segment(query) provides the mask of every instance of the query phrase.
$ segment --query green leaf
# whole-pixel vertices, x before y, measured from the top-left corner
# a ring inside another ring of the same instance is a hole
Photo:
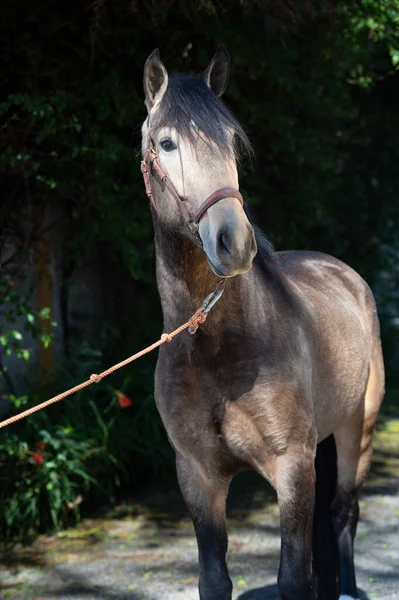
[[[49,307],[43,307],[40,311],[39,313],[41,318],[46,319],[50,319],[51,313],[51,308]]]

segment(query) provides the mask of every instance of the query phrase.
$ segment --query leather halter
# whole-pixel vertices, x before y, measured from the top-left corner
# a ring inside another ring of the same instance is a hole
[[[149,172],[149,160],[154,169],[161,179],[165,186],[176,201],[183,216],[191,231],[202,246],[202,241],[199,234],[199,222],[209,208],[221,200],[227,198],[233,197],[239,200],[243,206],[243,199],[241,193],[236,189],[232,187],[224,187],[217,190],[210,195],[194,213],[190,211],[185,200],[181,198],[177,191],[169,179],[167,174],[162,167],[160,163],[156,151],[151,146],[145,154],[144,159],[141,163],[141,170],[145,185],[146,193],[156,210],[154,202]]]

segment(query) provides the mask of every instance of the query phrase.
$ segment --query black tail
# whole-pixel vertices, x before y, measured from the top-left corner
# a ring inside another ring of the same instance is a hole
[[[337,457],[334,437],[331,435],[318,445],[315,462],[316,476],[316,485],[314,519],[313,526],[313,566],[318,600],[337,600],[339,593],[338,589],[339,565],[337,545],[333,527],[331,504],[335,494],[337,481]]]

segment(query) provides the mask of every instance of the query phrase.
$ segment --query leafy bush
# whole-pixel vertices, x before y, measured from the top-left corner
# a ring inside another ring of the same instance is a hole
[[[14,387],[3,361],[3,357],[9,357],[13,355],[26,362],[30,360],[31,354],[28,340],[35,340],[46,348],[50,345],[53,338],[53,333],[56,323],[51,317],[50,307],[44,307],[38,311],[33,308],[33,290],[23,293],[15,289],[9,272],[3,273],[0,282],[0,296],[2,300],[0,311],[0,389],[8,389],[14,396],[14,404],[16,400]],[[45,323],[45,327],[41,326]]]
[[[45,430],[39,431],[36,444],[30,447],[26,441],[11,433],[6,433],[0,444],[1,489],[0,502],[2,539],[10,540],[14,538],[26,540],[37,532],[55,528],[66,523],[69,511],[77,518],[79,514],[79,506],[87,489],[97,482],[88,473],[87,463],[105,452],[97,447],[89,440],[80,440],[71,429],[54,428],[49,431]]]
[[[41,531],[52,530],[80,518],[81,512],[86,513],[96,507],[112,505],[120,496],[122,487],[124,495],[134,492],[144,478],[161,477],[170,472],[173,461],[173,453],[168,443],[153,399],[152,384],[153,365],[148,365],[146,379],[142,379],[143,369],[135,379],[133,368],[129,374],[122,373],[112,378],[112,383],[118,382],[118,390],[105,380],[82,391],[17,424],[17,433],[6,430],[0,441],[0,530],[4,541],[26,540]],[[60,390],[67,389],[86,379],[93,372],[99,372],[102,354],[82,342],[65,364],[54,375]],[[9,396],[18,412],[56,393],[52,384],[22,397]]]

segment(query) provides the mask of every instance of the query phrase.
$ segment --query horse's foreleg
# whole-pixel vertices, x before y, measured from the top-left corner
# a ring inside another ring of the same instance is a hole
[[[298,447],[294,450],[289,451],[276,459],[275,481],[280,508],[281,538],[281,554],[278,580],[280,595],[283,600],[314,600],[316,596],[313,582],[312,569],[312,530],[315,488],[314,453],[307,448]]]
[[[199,586],[200,600],[232,600],[232,583],[229,576],[226,563],[227,543],[227,536],[225,522],[225,506],[230,480],[217,474],[201,473],[199,468],[195,469],[192,463],[177,453],[176,466],[180,487],[194,524],[198,545],[200,569],[200,577]]]

